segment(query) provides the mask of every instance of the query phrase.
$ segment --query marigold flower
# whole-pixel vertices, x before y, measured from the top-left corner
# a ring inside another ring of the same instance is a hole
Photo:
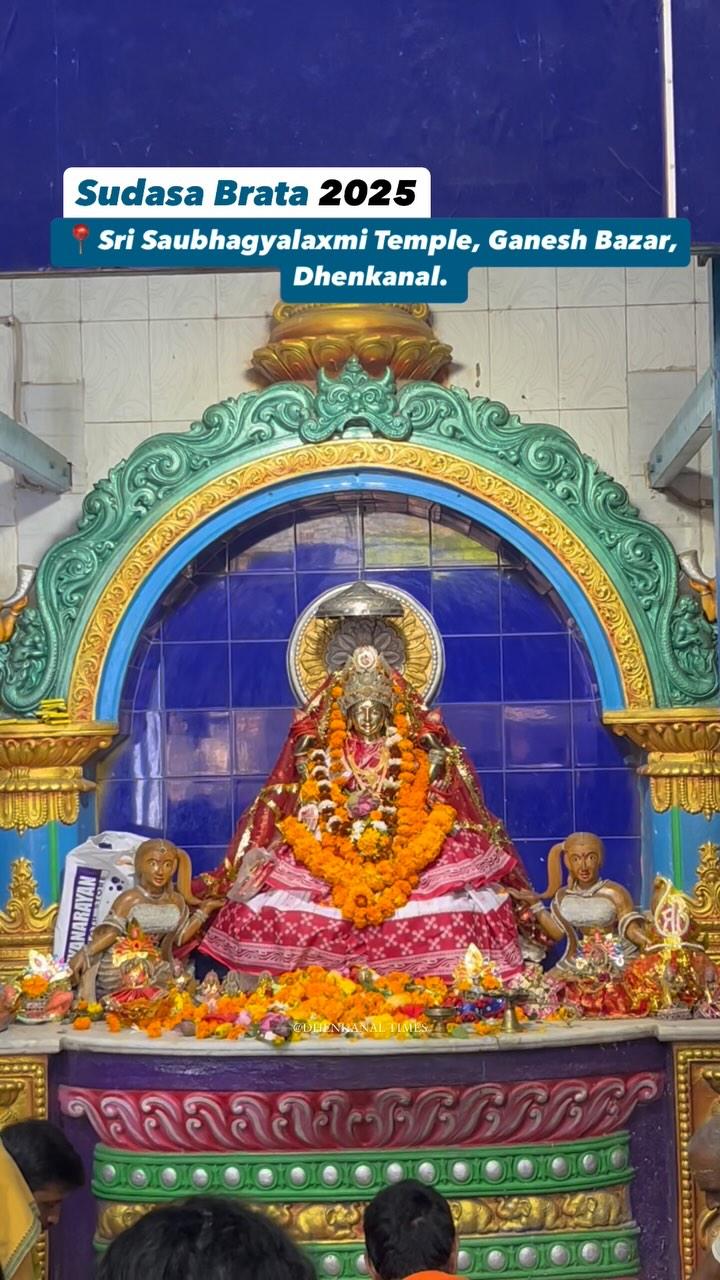
[[[437,858],[456,817],[451,807],[429,802],[429,767],[426,753],[414,747],[410,733],[410,721],[403,704],[398,705],[388,745],[390,754],[375,805],[366,818],[351,820],[347,805],[348,787],[352,787],[353,772],[344,756],[347,733],[346,721],[337,702],[338,692],[330,710],[328,736],[329,774],[320,751],[313,752],[311,759],[324,762],[315,766],[316,780],[306,780],[300,792],[301,801],[320,801],[316,809],[319,816],[317,831],[313,832],[294,816],[279,823],[280,831],[299,862],[329,887],[328,899],[358,928],[379,925],[407,902],[424,869]]]
[[[47,993],[49,987],[49,983],[47,979],[37,974],[24,977],[21,981],[21,990],[24,995],[30,998],[35,999],[42,997]]]

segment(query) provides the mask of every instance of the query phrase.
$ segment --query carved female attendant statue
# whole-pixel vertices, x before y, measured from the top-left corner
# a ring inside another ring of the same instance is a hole
[[[556,969],[562,974],[581,976],[582,968],[578,968],[583,940],[593,934],[613,935],[621,945],[625,961],[629,961],[650,944],[648,923],[643,913],[636,909],[628,891],[620,884],[600,877],[604,858],[604,846],[599,837],[590,833],[576,832],[552,848],[548,857],[549,885],[542,895],[536,896],[531,909],[543,931],[555,941],[565,941],[566,947]],[[563,885],[563,862],[568,873],[568,883]],[[543,898],[551,900],[549,909],[542,903]],[[522,892],[518,897],[527,901],[529,896]]]
[[[309,965],[341,969],[369,966],[379,972],[401,969],[416,974],[450,976],[472,942],[508,977],[521,969],[524,953],[542,956],[541,935],[527,907],[516,909],[507,888],[530,889],[522,865],[502,826],[486,809],[478,782],[465,751],[451,739],[438,712],[428,711],[400,674],[390,668],[372,645],[357,647],[342,671],[331,676],[303,713],[299,713],[271,779],[240,824],[226,865],[204,882],[210,894],[226,893],[227,901],[205,935],[200,950],[231,969],[277,973]]]
[[[135,887],[118,896],[113,910],[95,930],[90,942],[71,958],[70,966],[75,984],[82,980],[82,995],[89,1000],[115,993],[127,985],[138,986],[137,979],[129,971],[141,967],[148,982],[158,982],[165,970],[169,976],[174,948],[182,947],[192,940],[223,902],[206,898],[201,906],[190,892],[191,870],[189,856],[169,841],[154,838],[141,844],[135,854]],[[173,886],[177,874],[178,889]],[[190,905],[197,907],[191,915]]]

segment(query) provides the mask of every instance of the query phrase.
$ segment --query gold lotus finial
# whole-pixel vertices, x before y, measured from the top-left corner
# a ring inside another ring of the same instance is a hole
[[[270,337],[267,344],[257,349],[252,356],[253,368],[267,381],[315,381],[320,368],[331,374],[337,374],[352,356],[356,357],[368,374],[377,377],[388,367],[398,380],[440,380],[448,370],[452,356],[452,348],[434,336],[429,307],[424,304],[289,304],[280,302],[273,310]]]

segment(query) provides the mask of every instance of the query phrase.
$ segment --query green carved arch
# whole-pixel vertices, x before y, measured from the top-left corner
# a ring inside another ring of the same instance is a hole
[[[76,532],[50,549],[38,569],[35,604],[21,615],[12,638],[0,646],[0,701],[12,715],[33,716],[42,700],[66,695],[74,656],[97,595],[133,545],[163,513],[204,483],[244,462],[303,444],[324,442],[343,434],[415,441],[478,464],[538,499],[578,535],[615,584],[635,625],[650,669],[657,705],[671,707],[710,703],[718,696],[717,640],[695,597],[680,592],[678,562],[671,544],[661,531],[640,518],[625,489],[585,456],[567,433],[555,426],[523,423],[500,403],[430,383],[410,383],[398,392],[390,370],[377,379],[368,376],[354,357],[334,380],[321,371],[316,392],[301,384],[280,384],[211,406],[185,433],[156,436],[142,444],[87,494]]]

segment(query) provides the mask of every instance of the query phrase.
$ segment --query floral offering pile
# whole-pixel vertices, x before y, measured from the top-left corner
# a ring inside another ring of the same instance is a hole
[[[136,999],[109,1002],[110,1007],[84,1006],[76,1008],[75,1030],[85,1030],[102,1018],[111,1031],[135,1027],[155,1039],[170,1031],[199,1039],[216,1038],[230,1040],[252,1038],[278,1045],[313,1037],[371,1038],[376,1040],[425,1038],[436,1032],[458,1036],[493,1034],[512,994],[521,1018],[558,1018],[558,1009],[547,1000],[540,969],[528,971],[513,983],[511,992],[505,988],[495,969],[472,947],[450,985],[438,977],[415,978],[401,971],[381,976],[368,969],[356,971],[352,977],[317,967],[260,978],[254,991],[242,991],[240,979],[230,974],[223,984],[212,974],[200,986],[187,979],[150,1001],[142,990]]]
[[[654,1017],[668,1005],[672,985],[675,1002],[697,1017],[720,1017],[717,977],[711,993],[701,953],[662,949],[634,960],[621,977],[606,966],[601,972],[570,980],[544,974],[539,965],[527,965],[523,973],[504,985],[492,965],[472,946],[449,984],[437,977],[416,978],[402,971],[381,976],[366,968],[350,976],[316,967],[286,973],[278,977],[262,976],[253,991],[241,991],[241,981],[232,974],[222,983],[212,974],[200,985],[184,976],[176,985],[149,998],[147,988],[125,993],[122,1001],[110,1000],[103,1005],[76,1005],[74,1029],[87,1031],[95,1022],[104,1021],[111,1032],[131,1027],[155,1038],[171,1032],[199,1039],[255,1039],[279,1046],[312,1037],[388,1040],[423,1039],[435,1034],[463,1037],[495,1034],[510,1002],[520,1023],[565,1023],[586,1017]]]
[[[642,1018],[667,1015],[671,1009],[675,1015],[715,1018],[720,1016],[720,989],[716,968],[701,949],[669,944],[652,948],[626,965],[612,954],[615,944],[612,938],[597,936],[588,943],[577,964],[578,974],[574,979],[565,980],[557,989],[565,1005],[574,1009],[578,1017],[597,1018]]]
[[[10,1006],[10,991],[14,989],[15,1000],[12,1004],[12,1013],[18,1021],[30,1024],[61,1020],[67,1016],[73,999],[70,987],[70,969],[63,963],[36,951],[30,951],[28,967],[14,986],[3,989],[3,1004]]]
[[[103,1014],[110,1031],[133,1025],[155,1038],[173,1030],[199,1039],[216,1038],[232,1040],[248,1037],[279,1044],[315,1036],[345,1036],[381,1039],[426,1036],[433,1027],[426,1014],[428,1008],[444,1005],[449,989],[441,979],[414,979],[406,974],[395,973],[382,978],[362,973],[351,979],[335,972],[313,967],[281,975],[277,978],[261,977],[254,992],[238,991],[232,977],[222,985],[211,978],[193,992],[191,985],[173,989],[153,1004],[126,1001],[124,1006]],[[84,1029],[96,1019],[96,1009],[86,1009],[75,1022],[76,1029]]]

